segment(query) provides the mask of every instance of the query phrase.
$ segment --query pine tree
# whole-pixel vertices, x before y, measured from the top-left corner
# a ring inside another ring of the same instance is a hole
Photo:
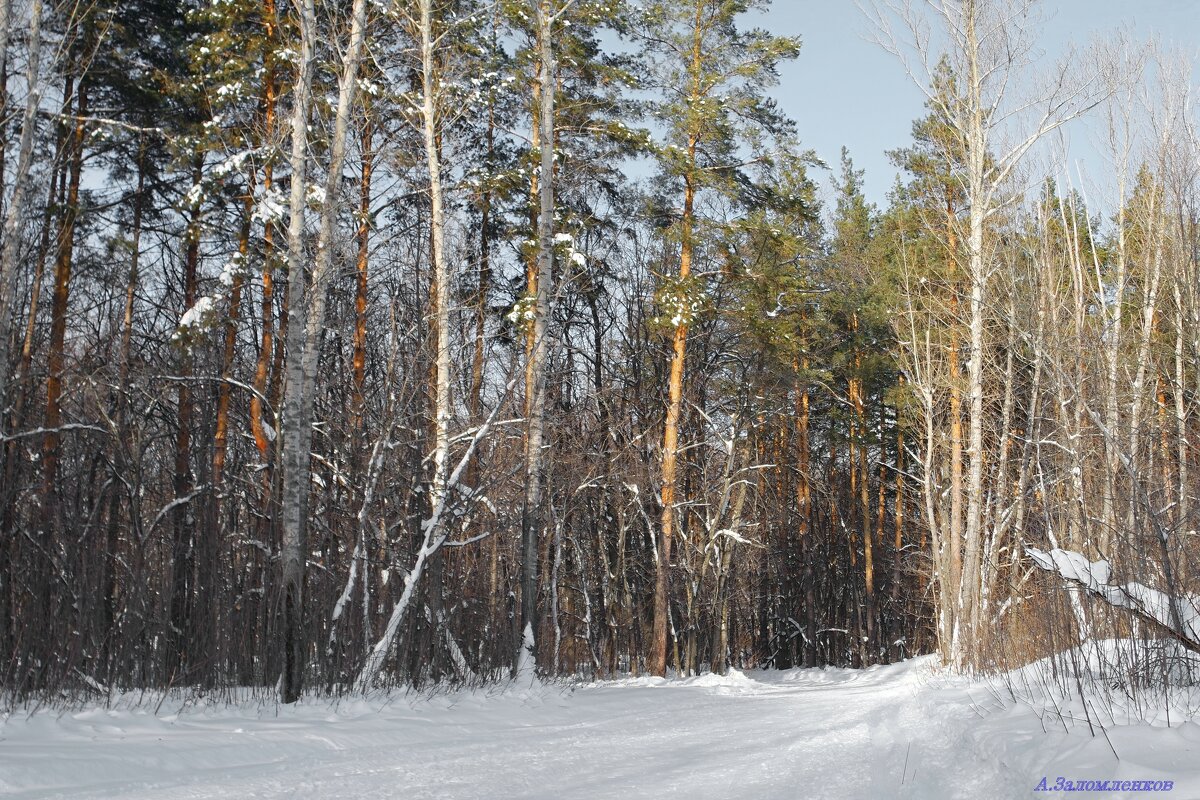
[[[667,211],[672,238],[679,246],[677,273],[663,278],[656,297],[660,318],[671,333],[671,355],[662,443],[661,511],[649,669],[656,675],[666,674],[669,619],[669,580],[672,548],[676,537],[685,535],[676,514],[679,444],[689,328],[704,304],[703,282],[694,272],[694,261],[706,261],[704,222],[697,215],[697,196],[711,191],[737,202],[752,201],[755,187],[748,177],[747,167],[770,163],[776,139],[790,134],[790,125],[763,93],[777,78],[777,63],[797,56],[800,41],[757,29],[739,30],[737,16],[748,11],[766,9],[770,3],[745,1],[714,4],[700,0],[663,0],[647,4],[642,22],[649,45],[643,55],[652,68],[651,84],[663,97],[655,112],[666,130],[661,152],[661,187],[682,196],[682,209]]]

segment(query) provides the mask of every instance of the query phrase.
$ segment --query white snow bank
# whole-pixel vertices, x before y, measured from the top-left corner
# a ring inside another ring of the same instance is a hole
[[[686,679],[685,684],[698,687],[721,689],[748,690],[754,690],[760,687],[759,683],[748,676],[743,672],[732,668],[724,675],[708,673],[692,678]]]
[[[1122,758],[1117,762],[1104,739],[1079,725],[1055,731],[1026,704],[1000,706],[991,688],[938,674],[928,658],[867,670],[807,670],[734,672],[722,677],[491,689],[422,697],[401,694],[340,702],[308,700],[290,708],[249,703],[230,706],[164,704],[158,716],[146,708],[13,715],[0,722],[0,795],[22,798],[479,798],[893,798],[1029,798],[1041,779],[1174,779],[1173,798],[1200,797],[1200,730],[1195,726],[1114,728],[1107,731]],[[1145,792],[1111,792],[1102,797],[1147,796]]]

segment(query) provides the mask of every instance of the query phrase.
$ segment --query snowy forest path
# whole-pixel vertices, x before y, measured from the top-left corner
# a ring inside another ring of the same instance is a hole
[[[387,705],[350,700],[335,708],[312,701],[293,708],[217,707],[166,716],[98,709],[67,715],[40,714],[27,721],[10,719],[0,730],[0,792],[24,798],[81,797],[164,798],[601,798],[605,797],[730,798],[1001,798],[1026,796],[1032,785],[1026,776],[1014,776],[980,749],[970,730],[980,722],[965,688],[933,685],[927,659],[858,671],[836,669],[741,673],[684,680],[634,679],[568,688],[550,686],[395,699]]]

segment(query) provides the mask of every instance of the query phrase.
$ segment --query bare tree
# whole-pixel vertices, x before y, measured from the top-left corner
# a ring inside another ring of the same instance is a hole
[[[0,252],[0,413],[6,406],[6,398],[10,380],[10,355],[8,351],[17,283],[17,261],[21,243],[20,228],[25,212],[25,194],[29,183],[33,160],[32,153],[37,114],[41,96],[41,42],[42,0],[33,0],[30,9],[30,23],[27,40],[26,95],[25,107],[21,119],[21,133],[18,148],[17,164],[3,224],[3,240]],[[0,64],[6,63],[10,29],[10,0],[0,0]],[[7,87],[0,87],[0,91],[7,95]]]
[[[542,517],[543,458],[548,352],[548,328],[554,259],[555,167],[555,115],[556,73],[553,44],[553,24],[571,3],[555,11],[553,0],[531,0],[535,21],[539,72],[537,82],[537,116],[539,171],[538,177],[537,260],[536,288],[532,298],[531,334],[533,345],[529,355],[528,371],[532,396],[528,398],[525,468],[526,491],[522,513],[522,584],[519,651],[514,662],[514,670],[520,670],[525,659],[532,665],[536,651],[535,640],[537,601],[538,540]]]
[[[354,0],[348,46],[343,57],[329,165],[320,205],[320,224],[311,278],[305,278],[303,230],[307,190],[306,186],[308,106],[310,101],[313,40],[316,34],[312,0],[304,0],[300,8],[301,42],[299,75],[296,83],[293,112],[288,263],[290,276],[286,397],[283,430],[285,475],[282,517],[283,523],[284,645],[285,664],[282,695],[285,702],[295,702],[302,692],[307,644],[303,621],[303,590],[305,571],[313,407],[315,401],[320,339],[324,324],[326,296],[331,270],[335,220],[340,204],[340,189],[352,103],[356,92],[366,23],[366,0]]]
[[[961,238],[968,287],[967,444],[966,507],[962,572],[949,600],[953,607],[941,611],[939,636],[950,643],[945,650],[951,663],[960,669],[976,662],[982,643],[982,562],[985,536],[984,523],[986,447],[985,366],[988,355],[985,327],[993,299],[992,281],[1000,265],[988,226],[1010,202],[1015,189],[1009,183],[1028,152],[1049,134],[1098,105],[1109,87],[1100,79],[1074,80],[1079,71],[1070,61],[1060,64],[1040,86],[1032,82],[1038,0],[879,0],[869,5],[868,14],[877,29],[877,42],[902,61],[904,67],[948,125],[963,157],[953,176],[963,187],[967,207],[965,220],[956,221],[966,231]],[[944,50],[959,90],[949,95],[935,90],[936,63]]]

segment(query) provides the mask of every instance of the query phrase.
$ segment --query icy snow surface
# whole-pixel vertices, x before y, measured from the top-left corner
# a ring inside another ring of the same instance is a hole
[[[1172,798],[1200,798],[1200,726],[1176,720],[1175,727],[1127,726],[1107,731],[1122,760],[1116,760],[1103,736],[1090,737],[1085,726],[1045,731],[1027,705],[1000,707],[988,688],[936,674],[927,658],[869,669],[732,673],[677,681],[644,677],[575,687],[539,684],[420,697],[403,695],[333,704],[311,698],[293,708],[254,705],[148,709],[14,714],[0,724],[0,795],[22,798],[267,798],[969,798],[981,800],[1046,796],[1032,791],[1043,777],[1094,780],[1175,780]],[[1115,798],[1148,794],[1107,792],[1071,796]]]

